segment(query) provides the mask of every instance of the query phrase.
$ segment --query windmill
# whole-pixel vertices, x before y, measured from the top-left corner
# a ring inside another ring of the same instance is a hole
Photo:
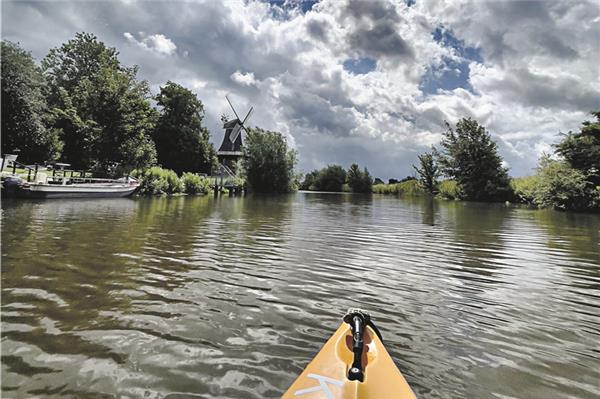
[[[232,120],[225,122],[223,126],[225,130],[223,141],[217,153],[220,164],[234,171],[237,160],[242,156],[242,139],[241,130],[247,131],[245,124],[250,117],[253,111],[253,107],[251,107],[243,120],[239,117],[228,96],[226,94],[226,98],[236,118]]]

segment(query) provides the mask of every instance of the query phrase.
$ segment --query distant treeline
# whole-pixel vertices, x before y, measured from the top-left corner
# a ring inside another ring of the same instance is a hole
[[[502,201],[521,202],[540,207],[548,207],[564,210],[600,210],[600,116],[600,112],[591,112],[596,121],[584,121],[579,132],[568,132],[554,147],[554,155],[546,154],[540,159],[535,175],[521,178],[510,178],[489,132],[476,121],[470,118],[463,118],[453,128],[449,123],[438,148],[432,147],[431,151],[418,156],[418,164],[414,166],[416,177],[408,176],[402,180],[390,179],[387,185],[377,177],[374,182],[366,168],[362,172],[355,163],[347,172],[342,166],[332,165],[307,173],[300,187],[305,190],[371,192],[382,194],[417,195],[432,195],[450,199],[481,201]]]
[[[360,193],[372,193],[373,179],[366,167],[362,171],[357,164],[352,164],[347,171],[341,165],[330,165],[320,170],[314,170],[304,176],[304,180],[300,185],[300,189],[307,190],[338,192],[346,191]]]

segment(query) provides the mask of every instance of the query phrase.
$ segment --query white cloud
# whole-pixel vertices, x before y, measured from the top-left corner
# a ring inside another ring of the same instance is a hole
[[[20,42],[39,59],[81,30],[90,31],[119,50],[122,63],[140,65],[140,76],[148,80],[154,90],[170,79],[194,90],[205,104],[206,121],[217,143],[222,139],[219,115],[231,112],[223,94],[232,92],[238,109],[256,108],[251,124],[283,132],[299,150],[300,168],[307,170],[337,161],[347,167],[353,161],[367,166],[378,178],[401,177],[411,173],[418,153],[437,143],[445,129],[444,120],[453,123],[463,117],[473,117],[486,126],[498,142],[499,150],[515,176],[530,173],[540,153],[558,140],[558,132],[577,129],[591,108],[600,106],[600,73],[598,66],[600,31],[600,12],[594,2],[576,1],[513,2],[459,0],[455,1],[419,0],[410,8],[402,1],[321,0],[308,12],[276,9],[264,2],[177,2],[85,3],[7,2],[3,8],[3,31],[6,39]],[[469,83],[474,91],[458,88],[425,95],[418,86],[428,69],[434,64],[433,77],[456,76],[456,66],[444,64],[444,58],[461,62],[460,53],[433,40],[433,30],[442,26],[467,45],[479,49],[483,62],[471,61]],[[352,74],[342,68],[345,59],[371,56],[378,67],[366,75]],[[129,33],[152,29],[159,34]]]
[[[257,82],[255,78],[254,73],[250,72],[251,73],[243,73],[239,71],[235,71],[231,76],[231,79],[235,82],[242,85],[249,86],[255,86]]]
[[[145,49],[156,52],[156,53],[166,55],[171,55],[175,53],[177,46],[168,38],[162,34],[155,34],[147,36],[142,32],[139,32],[140,40],[136,39],[131,33],[125,32],[123,35],[129,42],[137,45]]]

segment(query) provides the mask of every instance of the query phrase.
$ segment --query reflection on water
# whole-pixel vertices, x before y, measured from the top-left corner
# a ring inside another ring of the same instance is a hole
[[[77,201],[3,202],[2,208],[2,397],[108,397],[159,398],[171,393],[192,393],[209,398],[278,398],[339,324],[341,314],[349,307],[360,306],[374,313],[391,354],[420,398],[596,398],[599,390],[600,290],[600,216],[537,211],[499,205],[340,194],[300,193],[292,196],[231,198],[194,197]]]

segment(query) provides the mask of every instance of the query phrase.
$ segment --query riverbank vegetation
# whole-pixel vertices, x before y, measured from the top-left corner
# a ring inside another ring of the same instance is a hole
[[[373,193],[382,194],[405,195],[411,196],[414,195],[425,195],[426,192],[416,179],[412,178],[398,183],[390,184],[378,184],[373,186]]]
[[[451,200],[456,200],[461,198],[461,190],[457,182],[453,180],[443,180],[437,183],[437,194],[440,198]]]
[[[281,133],[264,130],[259,128],[248,130],[243,148],[244,155],[242,159],[242,165],[246,181],[251,189],[256,192],[265,193],[284,193],[296,190],[298,185],[298,179],[294,170],[297,160],[297,156],[296,152],[288,147],[286,139]]]
[[[46,99],[47,85],[41,69],[33,60],[29,53],[12,43],[1,41],[1,79],[2,83],[1,94],[1,142],[3,154],[18,147],[27,159],[55,159],[62,149],[63,144],[60,139],[57,131],[46,127],[49,115]]]
[[[184,192],[190,194],[207,194],[211,189],[211,185],[209,179],[194,173],[186,172],[182,174],[181,180],[183,184]]]
[[[152,96],[147,82],[137,78],[138,66],[125,66],[120,63],[116,49],[108,47],[91,34],[78,32],[73,39],[50,51],[37,67],[30,54],[13,43],[2,41],[2,153],[11,153],[17,148],[21,163],[35,163],[58,160],[70,164],[72,168],[90,170],[100,175],[120,176],[134,169],[146,169],[158,164],[180,173],[185,172],[210,173],[216,162],[215,150],[209,140],[210,134],[202,124],[204,113],[203,104],[190,90],[168,81],[157,96]]]
[[[376,178],[376,185],[365,167],[362,172],[356,163],[347,171],[341,165],[330,165],[320,170],[314,170],[306,174],[300,188],[304,190],[370,192],[378,194],[416,196],[423,195],[437,196],[444,199],[459,200],[511,202],[522,203],[541,208],[552,208],[560,210],[591,211],[600,211],[600,112],[592,112],[597,121],[584,121],[579,132],[569,132],[555,146],[555,154],[541,156],[535,175],[510,179],[494,140],[486,128],[472,118],[463,118],[453,127],[449,124],[438,147],[417,157],[418,163],[413,166],[417,177],[408,177],[400,181],[390,178],[388,185]]]
[[[346,171],[341,165],[329,165],[319,170],[314,170],[306,175],[302,184],[301,185],[301,189],[306,190],[310,190],[334,192],[342,192],[346,181]]]
[[[160,115],[152,132],[152,137],[156,147],[158,164],[173,170],[179,174],[184,172],[209,173],[216,168],[218,163],[215,149],[210,142],[210,134],[207,128],[202,125],[204,117],[204,105],[192,91],[176,83],[169,81],[160,89],[160,93],[154,98],[160,108]]]
[[[502,159],[497,151],[497,146],[486,129],[473,119],[467,118],[461,119],[454,129],[447,123],[447,129],[440,144],[440,149],[433,148],[431,152],[418,156],[419,164],[414,167],[419,177],[416,184],[407,182],[373,186],[373,193],[407,195],[435,195],[448,199],[487,201],[506,201],[523,203],[537,207],[582,211],[587,210],[596,211],[600,210],[600,111],[591,113],[597,120],[583,122],[580,132],[568,132],[560,142],[555,145],[555,154],[545,154],[540,158],[536,173],[532,176],[509,178],[507,169],[502,166]],[[440,175],[447,179],[438,181]]]
[[[373,193],[377,194],[394,195],[417,196],[432,195],[417,179],[413,178],[414,179],[408,179],[399,183],[373,185]],[[434,195],[440,198],[449,200],[460,199],[460,191],[457,182],[453,180],[443,180],[436,183],[435,193]]]
[[[210,175],[218,165],[215,150],[204,122],[204,105],[191,90],[171,81],[159,88],[159,94],[152,95],[148,83],[138,78],[138,67],[121,65],[116,49],[107,46],[90,33],[77,33],[74,38],[54,49],[37,65],[29,53],[14,43],[1,41],[2,112],[1,125],[2,154],[11,153],[18,148],[19,162],[59,161],[69,163],[74,170],[90,170],[100,175],[115,177],[134,171],[142,181],[141,193],[152,194],[203,193],[209,190],[208,180],[199,175]],[[414,177],[398,181],[391,179],[388,184],[372,177],[367,168],[352,164],[348,170],[339,165],[330,165],[306,174],[301,184],[295,170],[298,154],[288,146],[283,134],[260,129],[249,129],[243,149],[244,156],[237,170],[236,181],[256,192],[281,193],[301,188],[306,190],[407,195],[432,195],[450,199],[522,202],[533,206],[569,210],[600,210],[600,110],[592,113],[595,120],[583,122],[579,132],[568,132],[554,147],[554,153],[542,156],[534,176],[511,178],[490,133],[474,119],[464,117],[453,126],[447,124],[440,144],[418,157]]]
[[[373,180],[367,168],[366,167],[361,171],[357,164],[352,164],[349,169],[347,173],[347,183],[350,188],[352,192],[359,193],[368,193],[372,192]]]
[[[516,198],[521,202],[542,208],[551,208],[565,210],[592,210],[600,208],[600,186],[595,186],[589,180],[587,175],[580,170],[573,168],[567,161],[553,159],[546,155],[540,159],[535,175],[513,179],[511,183]]]
[[[91,34],[78,32],[73,39],[50,51],[38,67],[30,54],[14,43],[2,41],[2,154],[18,152],[20,163],[62,162],[70,164],[72,169],[92,171],[97,176],[119,177],[132,172],[141,179],[140,193],[152,195],[158,194],[199,193],[207,191],[207,180],[198,175],[222,174],[208,130],[204,125],[204,105],[191,90],[171,81],[159,88],[159,93],[153,97],[146,81],[138,79],[138,67],[125,66],[120,63],[116,49],[108,47]],[[296,153],[288,148],[283,135],[256,128],[249,133],[244,148],[245,157],[233,179],[237,186],[244,186],[247,181],[252,190],[259,192],[287,192],[296,188],[298,179],[295,173]]]
[[[442,174],[450,179],[456,181],[461,190],[461,199],[480,201],[502,201],[510,199],[510,187],[507,169],[502,166],[502,160],[497,151],[497,145],[492,139],[487,130],[476,121],[470,118],[463,118],[457,123],[454,129],[446,122],[447,130],[443,135],[439,150],[434,148],[433,155],[428,154],[424,156],[429,156],[433,165],[438,164]],[[435,181],[429,181],[428,175],[426,179],[421,178],[421,183],[425,185],[431,185],[434,192]]]
[[[172,195],[185,193],[188,194],[208,194],[211,190],[210,180],[206,177],[189,172],[184,173],[180,178],[175,171],[158,167],[151,167],[147,169],[132,171],[131,175],[139,180],[140,185],[138,190],[138,194],[143,195]]]
[[[373,185],[373,179],[366,167],[361,170],[358,164],[352,164],[347,172],[341,165],[329,165],[319,170],[314,170],[306,174],[300,188],[304,190],[338,192],[371,193]]]
[[[420,164],[418,167],[413,165],[413,167],[417,173],[420,177],[421,187],[428,193],[432,195],[436,193],[437,189],[437,179],[440,175],[440,171],[434,159],[434,153],[427,153],[417,156]]]

